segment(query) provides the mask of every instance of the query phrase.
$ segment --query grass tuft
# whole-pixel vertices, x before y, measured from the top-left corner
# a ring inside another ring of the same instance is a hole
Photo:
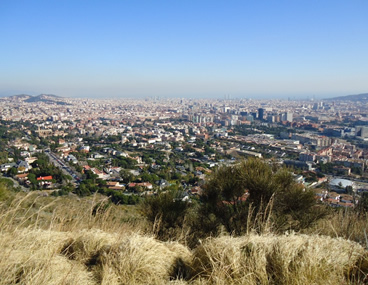
[[[201,276],[211,281],[215,284],[344,284],[360,281],[367,272],[365,267],[367,254],[364,248],[358,244],[350,241],[323,236],[298,235],[294,234],[288,235],[250,235],[235,238],[231,237],[210,238],[201,244],[194,252],[193,269],[196,275]],[[362,274],[357,274],[358,270]]]

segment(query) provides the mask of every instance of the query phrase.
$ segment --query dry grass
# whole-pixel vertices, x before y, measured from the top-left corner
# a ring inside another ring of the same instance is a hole
[[[358,244],[345,240],[321,236],[293,235],[249,235],[237,238],[223,237],[210,239],[206,241],[194,251],[194,268],[197,274],[206,278],[214,284],[348,284],[349,282],[353,284],[362,282],[366,275],[357,273],[366,265],[366,250]]]
[[[191,254],[188,249],[179,244],[159,242],[151,237],[142,236],[137,234],[115,235],[100,231],[94,230],[66,233],[53,231],[35,230],[16,231],[9,233],[3,233],[1,237],[0,268],[1,284],[160,284],[167,281],[179,271],[178,268],[181,264],[176,265],[180,259],[190,261]]]
[[[93,284],[93,279],[91,274],[80,264],[69,260],[58,253],[65,238],[65,233],[25,230],[21,231],[6,232],[1,234],[0,269],[0,275],[1,277],[0,284]]]
[[[22,194],[8,198],[0,204],[0,285],[19,284],[138,284],[304,284],[363,284],[368,270],[367,251],[359,244],[345,239],[316,235],[274,235],[270,233],[261,235],[251,234],[235,238],[227,236],[205,239],[194,251],[177,242],[161,242],[146,234],[144,224],[134,218],[135,213],[128,208],[112,206],[106,208],[103,204],[103,198],[98,196],[79,200],[75,197],[64,197],[56,199],[52,197],[41,197],[38,192],[26,195]]]
[[[0,284],[163,284],[187,273],[182,269],[191,261],[191,254],[189,249],[176,242],[159,242],[150,236],[144,235],[145,225],[138,219],[134,218],[134,213],[126,207],[111,205],[106,208],[103,199],[97,196],[77,201],[77,197],[63,197],[57,198],[40,196],[40,193],[33,192],[26,195],[21,193],[0,205]]]
[[[0,284],[166,284],[170,283],[181,284],[358,284],[364,283],[367,270],[366,250],[356,243],[328,237],[301,235],[249,235],[237,238],[228,237],[210,238],[192,252],[184,246],[174,242],[160,242],[151,237],[136,234],[116,235],[96,230],[88,230],[67,233],[52,231],[26,229],[1,234],[0,269]]]
[[[134,206],[123,205],[117,206],[108,202],[107,197],[97,194],[90,197],[80,198],[74,195],[70,196],[56,197],[45,196],[43,191],[34,191],[27,194],[21,193],[14,195],[8,200],[0,204],[0,225],[3,230],[5,227],[32,228],[62,231],[72,231],[84,229],[98,229],[112,233],[141,230],[145,231],[147,227],[144,219],[139,216],[138,211]]]
[[[354,241],[359,243],[367,248],[368,248],[368,213],[358,213],[349,209],[339,209],[338,211],[334,211],[330,216],[325,219],[320,220],[318,224],[313,228],[306,231],[308,233],[314,233],[331,236],[332,237],[340,237]]]

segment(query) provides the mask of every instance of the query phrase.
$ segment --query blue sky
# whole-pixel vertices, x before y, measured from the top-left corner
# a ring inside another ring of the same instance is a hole
[[[220,1],[191,0],[173,1],[108,0],[102,1],[83,0],[37,1],[0,0],[0,96],[23,93],[32,94],[48,93],[70,97],[83,97],[106,98],[160,96],[222,98],[226,94],[240,98],[287,98],[326,97],[368,92],[368,0],[336,0]]]

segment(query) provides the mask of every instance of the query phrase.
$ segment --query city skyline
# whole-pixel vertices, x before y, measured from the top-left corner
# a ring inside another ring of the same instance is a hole
[[[222,98],[226,95],[236,98],[310,98],[314,96],[319,99],[343,95],[366,93],[368,86],[365,69],[368,63],[366,53],[368,42],[364,33],[368,24],[368,19],[364,16],[368,6],[367,1],[279,1],[275,3],[254,3],[250,1],[190,1],[173,3],[168,1],[108,1],[96,3],[81,1],[3,1],[0,5],[0,22],[3,31],[0,52],[2,56],[2,67],[0,71],[0,97],[23,93],[34,95],[46,93],[67,97],[113,98],[158,96],[167,97],[185,97]]]

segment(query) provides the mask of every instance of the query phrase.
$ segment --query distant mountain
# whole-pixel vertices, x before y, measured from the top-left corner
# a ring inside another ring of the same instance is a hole
[[[23,94],[18,94],[20,95],[15,95],[7,97],[4,97],[4,99],[8,99],[12,100],[23,101],[28,99],[32,97],[31,95]]]
[[[23,101],[30,103],[35,102],[50,102],[50,103],[54,101],[61,101],[59,100],[63,98],[62,97],[50,94],[41,94],[37,96],[32,96],[29,98]]]
[[[15,95],[7,97],[2,98],[6,100],[17,101],[22,101],[28,103],[34,103],[41,102],[53,104],[58,104],[63,105],[67,104],[64,99],[65,98],[56,95],[50,94],[42,94],[35,96],[25,94],[21,94],[19,95]]]
[[[367,102],[368,104],[368,93],[365,93],[361,94],[351,95],[335,97],[333,98],[328,98],[324,100],[337,101],[346,101],[363,102]]]

